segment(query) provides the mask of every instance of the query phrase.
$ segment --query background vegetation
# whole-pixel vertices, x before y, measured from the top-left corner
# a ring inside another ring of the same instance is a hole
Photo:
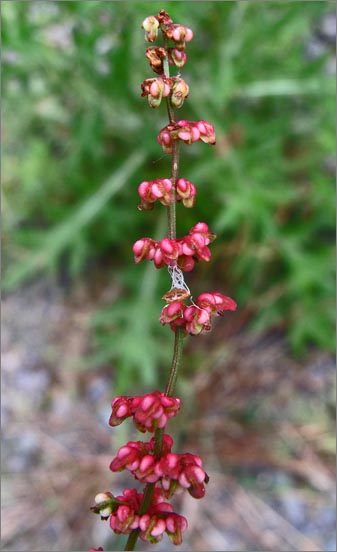
[[[5,2],[3,7],[4,129],[3,165],[5,289],[11,291],[49,270],[67,290],[98,271],[105,274],[105,281],[115,283],[115,296],[93,319],[93,348],[88,364],[91,368],[114,360],[119,369],[118,384],[123,389],[131,376],[146,383],[153,381],[158,365],[170,357],[171,343],[167,338],[167,328],[158,327],[158,316],[163,304],[160,297],[167,290],[168,277],[165,271],[155,271],[152,265],[134,266],[131,247],[140,236],[165,236],[165,213],[158,206],[152,213],[137,212],[137,186],[142,180],[168,175],[169,161],[156,142],[157,131],[167,123],[165,109],[151,110],[140,94],[140,83],[152,74],[143,53],[146,46],[140,24],[144,17],[165,8],[175,20],[193,28],[196,37],[188,47],[189,60],[182,73],[190,85],[190,97],[181,110],[182,119],[207,119],[215,124],[218,145],[212,149],[200,144],[183,150],[181,175],[193,181],[199,190],[196,207],[190,211],[179,208],[179,234],[183,236],[192,224],[204,219],[217,234],[210,265],[200,265],[187,279],[194,294],[214,288],[233,296],[256,332],[277,328],[284,331],[294,354],[304,354],[311,345],[331,352],[334,348],[334,163],[334,81],[331,69],[333,50],[330,33],[321,31],[325,16],[334,9],[330,2],[259,3],[241,2],[198,2],[198,10],[192,1],[179,2]]]
[[[158,374],[167,369],[172,350],[172,332],[158,322],[169,280],[166,270],[158,271],[150,263],[134,266],[131,246],[140,236],[163,237],[166,232],[166,212],[159,206],[149,213],[139,213],[137,187],[141,180],[168,176],[170,161],[155,141],[158,130],[168,122],[164,107],[152,111],[140,94],[140,82],[152,75],[144,55],[146,45],[140,23],[148,15],[165,8],[175,20],[192,27],[196,37],[188,46],[189,60],[181,75],[190,83],[190,96],[179,113],[186,119],[209,119],[215,126],[218,144],[212,148],[200,143],[183,149],[181,175],[193,181],[199,190],[194,210],[179,208],[178,233],[183,236],[196,221],[206,221],[219,238],[212,244],[212,262],[198,265],[186,278],[194,295],[214,288],[237,299],[239,311],[216,321],[212,333],[186,340],[179,393],[183,400],[182,416],[172,426],[177,450],[191,450],[203,457],[210,479],[204,501],[183,498],[178,510],[190,520],[181,550],[258,550],[275,551],[335,550],[335,380],[334,345],[335,85],[334,78],[335,34],[334,4],[329,2],[50,1],[2,2],[3,122],[3,333],[2,346],[3,500],[2,535],[4,551],[87,550],[93,546],[115,551],[125,544],[88,510],[97,491],[110,489],[116,494],[132,481],[122,473],[110,480],[108,467],[115,452],[126,440],[138,438],[128,423],[113,431],[108,426],[110,398],[118,392],[133,393],[161,386]],[[168,551],[166,540],[158,550]]]

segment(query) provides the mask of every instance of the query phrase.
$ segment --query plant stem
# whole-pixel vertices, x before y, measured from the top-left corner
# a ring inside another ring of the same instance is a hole
[[[179,366],[181,361],[183,346],[183,338],[184,336],[183,329],[178,327],[175,332],[174,349],[171,367],[168,380],[165,391],[166,396],[172,396],[174,391],[175,385],[177,378]],[[143,515],[147,511],[155,487],[155,483],[150,483],[146,485],[142,502],[139,511],[139,515]],[[160,457],[162,448],[164,429],[157,429],[155,433],[155,443],[154,450],[155,456]],[[139,529],[135,529],[130,534],[125,547],[124,551],[133,551],[139,535]]]
[[[168,116],[170,124],[174,123],[175,121],[175,116],[174,109],[171,103],[170,102],[168,97],[166,97],[166,102],[168,114]],[[170,78],[170,72],[169,68],[168,55],[163,59],[163,71],[166,78]],[[169,42],[165,35],[164,38],[164,46],[166,50],[166,52],[168,52]]]
[[[179,140],[174,140],[172,147],[171,170],[170,178],[173,185],[174,199],[173,204],[167,207],[168,223],[168,237],[172,240],[176,240],[176,182],[178,178],[179,171],[180,151],[180,144]],[[179,366],[181,361],[183,345],[183,336],[184,336],[182,328],[176,328],[175,335],[173,359],[165,392],[167,396],[172,396],[177,378]],[[169,98],[167,96],[166,101],[169,120],[171,124],[175,122],[175,113]],[[163,61],[163,68],[165,77],[169,78],[170,74],[168,56],[166,56]],[[164,45],[167,52],[168,46],[168,40],[164,35]],[[156,431],[155,440],[157,446],[157,438],[159,444],[159,435]]]
[[[175,385],[182,356],[184,332],[183,328],[177,327],[175,332],[174,349],[172,363],[168,380],[165,391],[166,396],[172,396],[174,392]]]
[[[172,148],[171,169],[170,179],[171,179],[173,187],[174,199],[173,204],[167,207],[168,225],[168,237],[172,240],[176,239],[176,200],[175,196],[176,192],[176,183],[178,176],[179,170],[180,148],[179,140],[174,140]],[[175,123],[175,112],[169,97],[165,97],[166,101],[168,116],[170,124]],[[170,78],[170,71],[169,67],[168,56],[166,56],[163,61],[163,70],[166,78]],[[164,35],[164,45],[167,51],[169,45],[168,40]]]
[[[176,183],[179,172],[180,148],[180,144],[178,140],[174,140],[172,148],[171,169],[170,177],[173,187],[174,199],[173,204],[167,207],[168,234],[168,238],[172,240],[176,240]],[[174,390],[182,355],[184,334],[183,329],[178,327],[175,332],[174,349],[172,361],[168,379],[166,386],[165,394],[172,397]],[[143,515],[148,509],[155,487],[155,483],[148,483],[145,488],[142,502],[139,511],[139,515]],[[154,455],[159,458],[161,455],[164,431],[163,429],[157,429],[155,434]],[[133,551],[141,530],[136,529],[130,533],[124,551]],[[175,122],[175,113],[168,96],[166,102],[169,121],[171,125]],[[163,59],[163,66],[164,74],[168,79],[170,75],[168,58]],[[164,43],[166,50],[168,47],[168,41],[164,36]]]
[[[132,531],[129,536],[126,544],[124,550],[127,551],[133,551],[140,531],[139,529],[136,529]]]
[[[138,513],[141,515],[145,514],[149,506],[155,486],[155,483],[148,483],[145,488],[144,493],[143,499]],[[154,453],[156,457],[160,457],[162,448],[162,444],[164,431],[163,429],[157,429],[155,433],[155,442]],[[135,545],[139,535],[139,529],[134,529],[129,536],[124,551],[130,551],[134,550]]]
[[[179,169],[180,147],[178,140],[173,140],[172,150],[171,173],[170,178],[172,182],[173,186],[174,199],[173,204],[167,207],[168,229],[168,235],[169,239],[174,240],[176,239],[176,183],[178,175]]]
[[[183,346],[183,340],[184,336],[183,329],[178,327],[175,332],[174,349],[171,367],[165,391],[166,396],[173,396],[175,385],[182,356]],[[151,483],[146,485],[142,502],[139,512],[140,515],[144,514],[147,510],[155,487],[155,483]],[[161,455],[164,430],[162,429],[157,429],[155,433],[155,440],[154,453],[156,457],[160,457]],[[126,551],[133,550],[139,535],[139,530],[135,529],[129,536],[125,549]]]
[[[148,483],[145,488],[143,499],[138,513],[141,515],[145,514],[149,506],[153,492],[155,487],[155,483]],[[130,551],[134,550],[135,545],[139,535],[140,529],[136,529],[131,532],[129,536],[124,551]]]
[[[155,433],[155,438],[154,455],[158,458],[160,458],[162,451],[162,445],[163,441],[164,429],[157,429]]]

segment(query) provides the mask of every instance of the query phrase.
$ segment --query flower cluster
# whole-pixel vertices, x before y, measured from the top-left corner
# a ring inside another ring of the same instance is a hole
[[[154,436],[149,442],[131,441],[120,448],[115,458],[111,461],[110,468],[113,472],[128,470],[136,480],[153,486],[150,502],[146,512],[142,512],[144,493],[139,493],[134,489],[125,489],[121,496],[114,497],[110,492],[98,493],[95,498],[95,505],[91,509],[103,519],[109,519],[110,528],[117,534],[128,534],[137,529],[141,539],[154,543],[159,542],[165,532],[174,544],[182,544],[182,534],[187,528],[187,520],[174,512],[172,505],[166,501],[176,492],[187,490],[193,498],[202,498],[205,493],[205,485],[208,481],[208,475],[204,472],[201,457],[188,453],[180,454],[172,453],[173,439],[167,434],[163,434],[160,453],[156,452],[156,440]],[[165,427],[168,420],[177,414],[180,407],[180,400],[157,391],[141,396],[117,396],[112,402],[112,411],[109,422],[111,426],[116,426],[132,415],[136,427],[142,432],[152,432]]]
[[[146,260],[153,260],[155,267],[160,268],[164,266],[172,266],[176,265],[185,272],[191,271],[194,267],[195,261],[210,261],[211,255],[208,245],[216,238],[216,234],[210,232],[207,223],[200,222],[192,228],[187,236],[174,240],[167,238],[157,241],[146,237],[136,241],[133,247],[134,258],[136,263]]]
[[[174,24],[172,20],[163,9],[157,16],[149,16],[143,20],[142,27],[145,31],[145,39],[149,42],[153,42],[157,39],[159,27],[165,39],[174,43],[173,47],[163,48],[147,48],[146,55],[154,72],[161,74],[163,71],[163,60],[166,56],[170,64],[179,68],[183,67],[187,60],[185,49],[186,42],[190,42],[193,37],[193,31],[184,25]]]
[[[96,505],[91,509],[96,513],[100,513],[103,519],[109,519],[109,523],[112,530],[117,534],[129,534],[134,530],[138,530],[140,539],[153,543],[158,543],[162,538],[165,532],[174,544],[179,545],[182,541],[182,534],[187,528],[187,522],[186,518],[174,512],[171,503],[165,502],[165,498],[160,489],[156,488],[151,498],[150,506],[145,514],[139,514],[144,495],[135,489],[125,489],[122,495],[114,497],[109,493],[99,493],[95,498]],[[102,515],[102,511],[107,511],[106,505],[108,501],[110,505],[110,513],[107,515]],[[102,548],[89,550],[103,550]]]
[[[138,190],[139,195],[141,199],[141,204],[138,206],[139,210],[152,210],[156,201],[159,200],[162,205],[167,206],[172,205],[174,201],[174,190],[172,180],[165,178],[160,178],[150,181],[144,181],[139,185]]]
[[[172,180],[167,178],[160,178],[150,181],[145,181],[140,184],[138,188],[138,192],[141,199],[141,204],[138,206],[139,210],[152,210],[157,199],[163,205],[168,206],[172,205],[175,200],[181,201],[185,207],[193,207],[195,201],[196,189],[193,183],[183,178],[179,178],[176,183],[176,187],[174,188]]]
[[[143,483],[157,483],[161,486],[163,494],[166,498],[170,498],[178,490],[187,489],[190,494],[195,498],[202,498],[205,493],[204,483],[208,481],[208,477],[202,466],[202,461],[200,457],[189,453],[181,454],[176,454],[171,452],[171,448],[173,444],[172,438],[166,434],[163,437],[163,449],[159,458],[157,458],[154,451],[155,443],[154,437],[147,443],[139,441],[135,442],[131,441],[119,449],[117,455],[112,461],[109,468],[114,472],[126,469],[138,480]]]
[[[180,407],[180,398],[169,397],[160,391],[155,391],[144,396],[128,397],[130,396],[122,396],[114,398],[112,402],[112,412],[108,424],[114,427],[119,425],[126,419],[132,416],[135,425],[139,431],[143,432],[147,431],[152,432],[159,428],[160,429],[165,427],[169,419],[177,415]]]
[[[186,333],[193,335],[197,335],[203,332],[211,330],[211,317],[216,314],[222,315],[224,311],[229,310],[234,311],[237,306],[234,300],[217,292],[211,293],[202,293],[198,297],[193,305],[187,306],[183,301],[174,301],[164,307],[160,319],[161,325],[170,324],[171,330],[176,331],[176,327],[183,327]]]
[[[157,138],[158,143],[161,145],[165,153],[172,154],[172,149],[174,140],[180,140],[189,145],[197,141],[201,141],[207,144],[214,145],[216,141],[215,133],[213,125],[207,121],[202,120],[198,121],[193,121],[181,120],[173,124],[169,124],[162,129],[161,130]]]
[[[160,106],[163,97],[166,97],[170,95],[170,102],[174,107],[179,108],[183,105],[184,101],[188,96],[189,92],[189,86],[183,79],[177,76],[175,77],[166,77],[163,75],[156,78],[147,79],[141,84],[142,96],[147,96],[150,107],[156,108]],[[150,56],[153,56],[153,51],[151,50]]]

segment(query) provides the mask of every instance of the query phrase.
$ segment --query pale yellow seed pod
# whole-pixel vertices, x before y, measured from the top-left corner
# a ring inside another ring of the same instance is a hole
[[[157,38],[158,34],[159,23],[157,19],[153,16],[149,16],[143,20],[141,27],[145,30],[145,39],[150,42],[154,42]]]

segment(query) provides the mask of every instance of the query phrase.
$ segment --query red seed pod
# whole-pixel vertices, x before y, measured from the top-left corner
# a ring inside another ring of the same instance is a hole
[[[161,10],[157,16],[157,18],[160,24],[161,25],[165,26],[170,25],[174,22],[173,21],[165,10]]]
[[[149,47],[151,48],[147,48],[145,54],[153,71],[157,73],[162,74],[163,72],[163,60],[167,55],[165,48],[161,47],[156,48],[154,47]]]
[[[186,63],[188,58],[186,53],[184,49],[172,48],[168,48],[167,53],[168,51],[168,57],[169,63],[170,65],[174,65],[179,68],[182,68]]]

